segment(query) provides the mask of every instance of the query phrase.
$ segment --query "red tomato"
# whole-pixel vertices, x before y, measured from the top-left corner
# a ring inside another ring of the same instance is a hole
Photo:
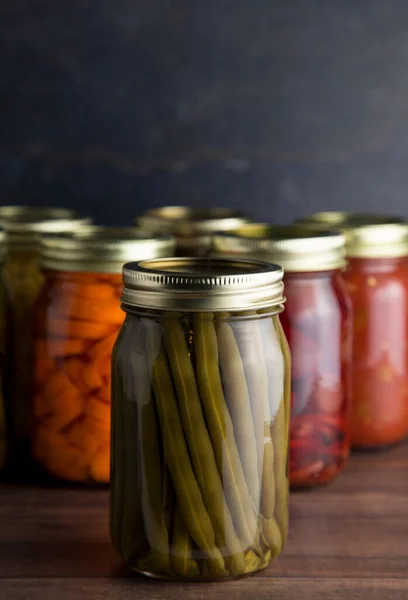
[[[355,364],[352,371],[352,388],[351,427],[350,431],[352,447],[375,447],[385,445],[391,445],[402,440],[406,435],[408,423],[408,403],[406,380],[394,370],[386,356],[378,364],[371,366],[359,363]]]

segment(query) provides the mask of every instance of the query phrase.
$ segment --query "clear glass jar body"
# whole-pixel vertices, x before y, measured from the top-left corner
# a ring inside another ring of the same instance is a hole
[[[408,434],[408,257],[398,258],[350,258],[345,277],[353,308],[353,341],[351,391],[351,444],[354,449],[380,449],[401,442]]]
[[[0,275],[0,472],[5,467],[9,457],[11,434],[9,416],[10,403],[8,401],[10,363],[9,350],[9,329],[8,325],[9,317],[9,303],[4,283]]]
[[[121,276],[116,274],[63,272],[47,270],[45,284],[38,300],[36,312],[36,333],[34,349],[34,385],[33,404],[34,422],[32,438],[32,450],[35,460],[52,476],[74,482],[87,482],[108,483],[110,464],[110,401],[111,355],[113,346],[124,319],[124,314],[120,307],[120,297],[123,286]]]
[[[3,274],[8,296],[10,300],[10,343],[12,366],[11,371],[14,376],[10,377],[9,410],[13,439],[12,463],[18,463],[21,459],[25,461],[29,455],[29,447],[32,422],[32,416],[30,410],[30,400],[32,393],[32,381],[33,317],[34,306],[43,282],[43,276],[39,268],[36,248],[32,244],[25,247],[11,244],[8,249],[8,254],[3,269]]]
[[[310,273],[284,273],[286,303],[285,309],[280,318],[290,347],[292,362],[291,422],[290,431],[290,484],[293,489],[311,487],[328,483],[343,469],[349,454],[349,433],[348,429],[349,403],[349,386],[351,347],[350,327],[351,323],[350,304],[340,270]]]
[[[115,347],[112,369],[111,536],[115,548],[134,570],[158,578],[212,580],[245,575],[266,567],[281,551],[288,530],[288,435],[290,382],[289,351],[278,317],[264,314],[190,313],[147,313],[140,311],[128,314]]]

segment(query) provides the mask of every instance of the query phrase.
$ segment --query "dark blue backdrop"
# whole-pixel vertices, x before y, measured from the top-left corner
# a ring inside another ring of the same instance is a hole
[[[123,223],[147,207],[160,204],[226,205],[252,211],[257,217],[286,221],[305,212],[326,208],[385,210],[408,214],[406,192],[408,185],[408,2],[404,0],[154,0],[139,2],[133,0],[17,0],[0,2],[0,108],[2,120],[0,171],[1,202],[67,205],[92,213],[101,222]]]

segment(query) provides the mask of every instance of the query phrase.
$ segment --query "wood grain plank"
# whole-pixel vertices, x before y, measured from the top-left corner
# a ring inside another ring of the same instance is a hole
[[[228,596],[228,600],[239,600],[250,597],[259,600],[293,600],[297,598],[304,600],[377,600],[406,600],[408,593],[408,580],[398,580],[390,579],[384,580],[374,579],[370,580],[329,578],[309,578],[287,579],[279,578],[271,579],[267,582],[256,577],[223,583],[209,584],[171,584],[139,579],[132,581],[120,579],[114,580],[93,579],[47,580],[36,579],[20,581],[16,580],[3,580],[1,590],[6,600],[41,600],[55,598],[59,600],[76,600],[80,599],[93,600],[136,600],[148,598],[154,600],[220,600]]]
[[[85,600],[141,598],[196,598],[220,598],[228,592],[229,600],[248,595],[261,600],[267,598],[283,600],[297,598],[318,600],[322,598],[378,600],[408,598],[408,444],[384,455],[353,455],[345,472],[330,486],[323,489],[291,495],[291,519],[289,539],[283,554],[266,570],[254,577],[234,582],[213,585],[167,584],[136,577],[123,564],[109,542],[108,519],[108,490],[100,490],[4,485],[0,487],[0,599],[23,600],[51,599]]]

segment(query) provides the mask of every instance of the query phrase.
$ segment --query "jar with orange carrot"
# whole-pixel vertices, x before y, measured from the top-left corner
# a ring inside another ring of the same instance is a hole
[[[6,237],[6,255],[3,265],[2,271],[10,304],[10,328],[9,351],[11,362],[9,385],[8,422],[9,440],[12,447],[11,460],[19,475],[25,468],[30,450],[30,437],[32,422],[30,407],[32,388],[33,308],[43,281],[43,277],[38,264],[38,246],[40,236],[44,233],[73,231],[82,226],[89,225],[91,220],[69,209],[22,206],[1,206],[0,211],[0,226],[4,229]]]
[[[403,441],[408,433],[408,224],[403,218],[383,215],[336,213],[317,213],[302,221],[305,227],[313,227],[317,224],[324,227],[333,223],[345,232],[348,264],[345,274],[345,280],[353,306],[353,334],[351,388],[351,444],[354,449],[367,450],[385,449]]]
[[[122,289],[121,271],[123,263],[131,259],[154,258],[173,254],[174,246],[172,237],[153,237],[135,228],[111,228],[91,226],[72,234],[44,236],[41,241],[40,260],[45,280],[37,305],[36,318],[36,335],[34,349],[34,376],[35,382],[33,399],[34,425],[32,449],[35,460],[52,476],[72,482],[85,482],[108,483],[110,467],[110,410],[111,352],[124,318],[120,305]]]

